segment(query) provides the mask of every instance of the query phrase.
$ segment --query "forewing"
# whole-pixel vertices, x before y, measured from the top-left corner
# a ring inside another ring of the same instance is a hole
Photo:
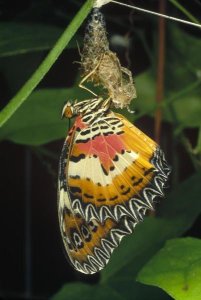
[[[103,223],[107,218],[111,218],[117,222],[121,217],[125,216],[132,217],[137,222],[142,219],[147,209],[153,209],[153,201],[156,196],[163,196],[163,188],[169,174],[169,170],[163,154],[156,143],[134,126],[122,116],[118,114],[111,113],[101,118],[100,118],[89,127],[81,130],[75,139],[69,157],[67,176],[67,185],[69,189],[69,193],[70,201],[74,210],[78,211],[81,216],[88,222],[93,219]]]

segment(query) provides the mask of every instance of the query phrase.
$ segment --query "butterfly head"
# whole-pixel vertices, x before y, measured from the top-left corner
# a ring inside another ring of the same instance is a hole
[[[63,119],[64,117],[69,119],[75,116],[76,115],[75,111],[74,106],[71,101],[68,100],[64,105],[63,109],[62,110],[61,118]]]

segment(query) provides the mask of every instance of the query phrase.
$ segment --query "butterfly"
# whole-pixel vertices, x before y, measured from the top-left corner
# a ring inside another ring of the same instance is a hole
[[[157,144],[121,115],[113,112],[111,108],[112,103],[111,99],[105,99],[98,97],[73,104],[67,103],[64,107],[62,115],[68,118],[76,117],[74,123],[69,132],[62,149],[59,166],[58,193],[58,209],[60,229],[64,245],[68,258],[76,270],[86,274],[92,274],[103,269],[108,262],[113,251],[117,247],[124,236],[132,233],[137,223],[143,219],[147,209],[153,210],[154,197],[164,195],[163,190],[170,171],[162,151]]]

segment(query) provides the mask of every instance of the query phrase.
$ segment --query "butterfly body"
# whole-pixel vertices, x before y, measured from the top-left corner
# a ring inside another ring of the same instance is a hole
[[[111,111],[111,100],[99,98],[91,99],[73,105],[73,112],[76,117],[74,123],[64,144],[60,161],[59,176],[59,199],[58,203],[60,227],[65,247],[71,262],[77,270],[86,273],[93,273],[103,268],[107,263],[112,252],[118,245],[123,236],[130,234],[137,223],[142,220],[147,209],[153,209],[153,199],[157,196],[163,196],[163,187],[170,172],[162,153],[157,144],[138,129],[122,116]]]

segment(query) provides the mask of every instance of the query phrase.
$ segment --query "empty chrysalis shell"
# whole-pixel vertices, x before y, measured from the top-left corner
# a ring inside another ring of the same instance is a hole
[[[133,80],[131,71],[126,68],[121,66],[120,62],[117,56],[114,52],[109,49],[109,44],[107,36],[106,27],[104,17],[100,11],[97,7],[92,10],[90,18],[87,25],[84,40],[84,44],[81,56],[81,72],[83,77],[82,84],[86,81],[91,81],[107,90],[108,94],[116,108],[123,108],[128,106],[133,98],[136,98],[136,91]]]

